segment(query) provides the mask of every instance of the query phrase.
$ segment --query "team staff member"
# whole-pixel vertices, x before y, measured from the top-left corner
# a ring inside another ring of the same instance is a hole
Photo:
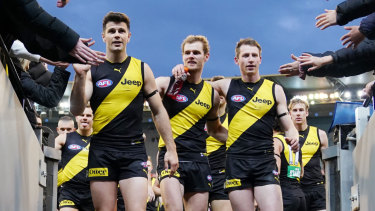
[[[277,131],[274,135],[274,150],[276,161],[278,168],[280,184],[282,192],[283,202],[283,211],[306,211],[306,204],[304,194],[300,184],[300,180],[303,176],[302,154],[300,150],[298,152],[294,153],[291,149],[290,145],[287,143],[283,134],[278,134]]]
[[[328,139],[325,131],[324,131],[312,126],[308,126],[307,120],[309,105],[306,101],[298,98],[291,99],[289,106],[289,111],[295,126],[299,132],[299,138],[302,154],[302,159],[304,167],[304,176],[301,180],[301,184],[305,195],[307,210],[311,211],[322,210],[326,209],[324,170],[321,166],[322,159],[321,154],[321,150],[328,147]]]
[[[260,78],[259,69],[261,62],[261,47],[255,40],[248,38],[239,40],[236,46],[235,63],[239,66],[241,74],[241,79],[225,79],[217,81],[212,84],[222,96],[226,97],[228,112],[228,139],[226,142],[227,153],[226,166],[226,180],[225,187],[228,192],[233,210],[250,210],[254,209],[254,196],[260,209],[269,211],[274,210],[279,210],[282,206],[282,201],[281,192],[277,176],[277,169],[273,151],[273,134],[272,127],[276,116],[278,116],[282,126],[285,130],[288,142],[292,145],[293,150],[298,150],[298,132],[293,125],[287,111],[286,98],[282,87],[268,80]],[[175,67],[174,71],[178,77],[183,71],[181,65]]]
[[[217,140],[211,136],[206,138],[207,150],[207,154],[209,162],[212,175],[212,188],[209,193],[209,201],[211,210],[216,211],[228,211],[232,210],[229,199],[228,194],[224,191],[225,175],[225,166],[226,150],[225,143]],[[220,95],[220,102],[219,111],[220,121],[224,128],[228,128],[228,116],[226,110],[226,102],[224,97]],[[212,82],[223,79],[225,78],[222,76],[216,76],[210,79]]]
[[[140,60],[127,55],[126,48],[131,36],[129,19],[124,13],[110,12],[104,17],[102,37],[106,45],[106,61],[100,65],[92,68],[88,65],[73,65],[76,72],[75,81],[71,96],[71,110],[73,114],[80,113],[85,105],[89,100],[94,112],[93,135],[90,149],[88,166],[89,170],[90,186],[94,204],[96,210],[114,210],[117,197],[117,186],[119,182],[122,195],[124,198],[127,211],[138,211],[146,209],[147,193],[147,157],[142,136],[142,125],[143,103],[146,98],[153,113],[156,128],[165,141],[167,150],[164,159],[165,169],[170,165],[172,175],[178,166],[178,159],[167,114],[158,94],[153,74],[149,66]]]
[[[225,142],[227,135],[227,130],[221,126],[218,116],[218,111],[220,100],[218,94],[209,83],[203,81],[201,77],[204,65],[209,58],[209,45],[206,37],[199,35],[189,35],[183,42],[181,46],[182,50],[182,57],[184,64],[189,70],[189,74],[180,91],[177,96],[171,97],[166,94],[176,79],[174,76],[157,78],[158,91],[163,98],[163,103],[169,115],[174,139],[176,143],[178,156],[180,161],[180,167],[172,177],[168,177],[168,171],[164,170],[161,162],[166,152],[164,139],[160,139],[159,144],[159,162],[158,171],[160,182],[161,192],[164,204],[165,210],[183,210],[183,206],[188,211],[192,210],[197,211],[201,210],[207,211],[208,197],[212,179],[207,157],[204,155],[206,151],[206,133],[204,129],[206,124],[208,133],[220,141]]]
[[[76,121],[78,125],[78,129],[76,131],[69,133],[64,133],[58,136],[55,140],[55,148],[62,150],[61,168],[58,173],[58,185],[59,189],[58,206],[60,211],[86,210],[89,211],[94,210],[90,190],[89,181],[87,177],[87,173],[88,153],[90,145],[90,140],[92,132],[92,124],[93,116],[91,107],[86,107],[84,111],[81,115],[76,116]]]

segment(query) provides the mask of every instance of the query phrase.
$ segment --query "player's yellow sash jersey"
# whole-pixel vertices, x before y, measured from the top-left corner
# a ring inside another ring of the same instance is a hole
[[[281,163],[280,170],[279,178],[280,180],[280,184],[294,185],[299,186],[300,177],[299,177],[292,175],[288,176],[288,166],[295,166],[299,168],[300,170],[301,166],[302,155],[301,151],[298,152],[298,157],[296,157],[297,153],[293,153],[293,152],[290,147],[287,143],[284,136],[284,135],[279,134],[281,135],[275,135],[274,138],[277,138],[282,144],[283,148],[281,153],[280,154]]]
[[[305,131],[299,131],[299,143],[301,148],[302,154],[302,158],[304,169],[304,176],[301,180],[301,185],[303,186],[320,184],[324,184],[324,177],[321,171],[322,167],[321,166],[321,153],[320,146],[321,148],[321,143],[319,135],[319,129],[310,125]]]
[[[207,113],[212,109],[213,105],[214,90],[210,84],[202,80],[199,84],[192,84],[186,81],[184,82],[180,92],[174,100],[166,95],[163,97],[163,103],[169,115],[174,140],[176,144],[177,152],[180,160],[199,160],[203,159],[207,162],[207,158],[202,154],[206,152],[206,133],[204,129],[207,117]],[[165,152],[165,145],[164,141],[161,137],[159,141],[160,156],[163,156]],[[169,89],[175,80],[172,75],[168,89]]]
[[[97,146],[108,148],[126,148],[130,147],[134,148],[135,144],[143,147],[142,128],[142,120],[144,97],[143,87],[144,81],[144,63],[137,59],[129,56],[121,63],[113,63],[106,61],[101,65],[92,67],[91,71],[93,86],[93,93],[90,101],[93,112],[94,112],[93,127],[92,147]]]
[[[232,79],[227,94],[228,118],[228,138],[226,143],[227,151],[227,156],[238,157],[242,157],[255,156],[261,154],[269,153],[273,154],[273,132],[272,127],[274,123],[276,115],[275,84],[269,80],[261,79],[255,83],[246,83],[241,80],[243,79]]]
[[[62,186],[61,185],[73,187],[76,189],[80,189],[89,188],[89,181],[87,177],[88,156],[90,144],[90,137],[85,136],[81,136],[78,132],[74,131],[76,132],[67,133],[65,145],[62,147],[61,168],[58,173],[58,186]]]
[[[219,141],[213,137],[209,135],[206,139],[206,143],[207,155],[209,160],[210,168],[213,170],[220,169],[224,169],[225,167],[226,152],[226,148],[225,143]],[[223,127],[228,128],[228,116],[226,112],[225,114],[220,117],[220,120]]]

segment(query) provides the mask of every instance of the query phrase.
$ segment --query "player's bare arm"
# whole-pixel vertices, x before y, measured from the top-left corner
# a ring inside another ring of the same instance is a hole
[[[276,108],[277,115],[279,118],[280,123],[282,127],[285,132],[285,139],[292,149],[295,152],[299,150],[299,134],[293,123],[293,122],[288,112],[285,93],[284,92],[281,86],[276,84],[275,89],[277,107]]]
[[[167,151],[164,158],[165,166],[164,164],[165,169],[168,169],[168,163],[171,170],[171,174],[172,176],[178,167],[178,158],[175,144],[173,138],[170,124],[168,115],[162,103],[161,97],[156,93],[147,99],[150,106],[151,112],[152,110],[155,125],[160,135],[163,139],[166,145]],[[157,88],[154,76],[150,67],[146,63],[144,67],[145,72],[144,87],[145,96],[152,94]]]
[[[209,135],[222,142],[225,143],[227,139],[228,133],[227,129],[222,126],[220,122],[219,114],[218,113],[220,101],[219,95],[217,91],[215,89],[214,91],[214,104],[212,108],[207,115],[207,124],[206,122],[207,127],[207,131]]]
[[[90,69],[91,67],[90,65],[74,64],[73,63],[73,67],[76,73],[74,80],[74,82],[70,99],[70,109],[71,113],[75,116],[82,114],[86,106],[92,95],[93,90],[93,86],[92,81]]]

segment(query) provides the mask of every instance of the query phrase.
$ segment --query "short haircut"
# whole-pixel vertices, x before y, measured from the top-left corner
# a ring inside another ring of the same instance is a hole
[[[202,43],[203,47],[204,54],[207,55],[209,53],[210,49],[209,43],[206,37],[202,35],[188,35],[183,41],[181,45],[182,54],[184,54],[184,50],[185,44],[189,43],[200,42]]]
[[[224,79],[226,78],[223,76],[214,76],[209,80],[212,82]]]
[[[289,105],[288,104],[288,109],[290,110],[295,106],[293,105],[300,104],[304,104],[307,112],[309,108],[309,105],[307,101],[297,97],[295,97],[291,99]]]
[[[236,58],[238,58],[240,51],[240,47],[243,45],[255,46],[256,47],[259,49],[259,54],[261,54],[261,47],[259,43],[255,40],[252,38],[247,38],[243,39],[240,39],[239,43],[238,41],[236,45],[235,52]]]
[[[117,23],[124,22],[127,26],[129,31],[130,29],[130,20],[128,16],[126,14],[118,12],[113,12],[111,11],[107,13],[103,19],[103,32],[104,32],[106,28],[106,24],[109,22],[113,22]]]
[[[71,118],[73,117],[67,116],[63,116],[61,117],[60,117],[59,121],[75,121]]]

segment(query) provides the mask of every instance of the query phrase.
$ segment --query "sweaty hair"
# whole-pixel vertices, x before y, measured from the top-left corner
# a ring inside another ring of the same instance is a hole
[[[103,19],[103,32],[105,31],[106,25],[109,22],[113,22],[117,23],[124,22],[127,26],[128,30],[130,30],[130,20],[128,16],[126,14],[118,12],[114,12],[110,11],[112,12],[107,13]]]
[[[205,55],[207,55],[209,53],[210,49],[209,43],[206,37],[202,35],[188,35],[183,41],[181,45],[182,53],[183,55],[184,51],[185,44],[189,43],[190,44],[198,41],[202,43],[203,47],[204,56]]]
[[[235,52],[236,58],[238,58],[240,51],[240,47],[243,45],[255,46],[256,47],[259,49],[259,54],[261,54],[261,47],[257,41],[252,38],[246,38],[244,39],[240,39],[239,43],[238,41],[236,45]]]
[[[304,104],[307,112],[309,108],[309,106],[308,102],[300,98],[294,97],[296,98],[291,99],[289,105],[288,104],[288,109],[290,110],[295,106],[293,105],[300,104]]]

